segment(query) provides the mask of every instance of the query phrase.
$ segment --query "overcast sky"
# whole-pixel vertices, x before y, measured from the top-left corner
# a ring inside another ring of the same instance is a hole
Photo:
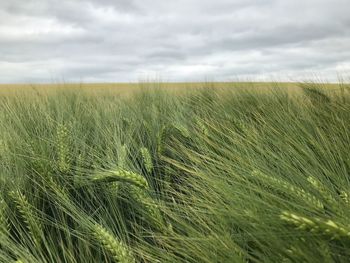
[[[344,74],[350,73],[350,0],[167,0],[92,0],[88,1],[68,0],[0,0],[0,83],[71,81],[92,82],[128,82],[157,79],[167,81],[234,80],[296,80],[313,76],[329,79],[336,79],[337,73]]]

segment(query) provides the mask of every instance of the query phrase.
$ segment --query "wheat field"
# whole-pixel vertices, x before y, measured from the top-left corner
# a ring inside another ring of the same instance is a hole
[[[49,262],[85,263],[94,262],[205,262],[348,262],[350,257],[350,86],[345,84],[284,83],[141,83],[137,84],[73,84],[39,85],[0,85],[0,262],[44,263]]]

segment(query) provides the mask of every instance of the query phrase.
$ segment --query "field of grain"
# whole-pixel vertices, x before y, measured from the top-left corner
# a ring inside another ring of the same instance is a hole
[[[350,255],[350,86],[344,84],[251,83],[142,83],[132,84],[0,85],[0,262],[44,263],[49,262],[122,262],[194,262],[348,262]]]

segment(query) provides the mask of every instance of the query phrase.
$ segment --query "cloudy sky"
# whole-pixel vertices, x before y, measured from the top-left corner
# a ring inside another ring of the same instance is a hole
[[[294,80],[315,76],[332,80],[339,74],[350,73],[350,0],[175,0],[171,1],[159,0],[91,0],[87,1],[69,0],[0,0],[0,83],[71,81],[92,82],[129,82],[154,79],[166,81],[235,80]]]

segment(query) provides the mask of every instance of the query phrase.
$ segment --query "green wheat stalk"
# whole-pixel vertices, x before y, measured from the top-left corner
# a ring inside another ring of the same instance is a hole
[[[6,217],[7,207],[5,202],[0,196],[0,231],[3,233],[7,233],[9,230],[9,224],[7,216]]]

